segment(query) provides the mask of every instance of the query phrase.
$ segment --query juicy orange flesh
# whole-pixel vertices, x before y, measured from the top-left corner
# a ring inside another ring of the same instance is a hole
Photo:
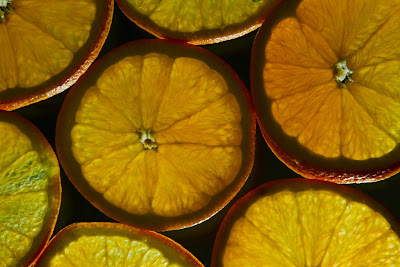
[[[14,125],[4,122],[0,122],[0,234],[0,266],[16,266],[21,258],[25,256],[31,248],[33,241],[43,228],[44,217],[48,209],[49,201],[48,189],[49,177],[54,177],[58,169],[58,163],[54,160],[49,160],[45,158],[49,155],[44,155],[33,149],[31,141]]]
[[[222,76],[197,59],[185,58],[173,59],[161,54],[152,53],[144,56],[127,57],[105,70],[95,85],[88,89],[83,98],[76,116],[76,123],[71,134],[73,142],[73,154],[82,167],[83,174],[88,183],[111,203],[132,213],[139,214],[153,213],[164,216],[173,216],[190,213],[204,207],[211,198],[231,183],[238,173],[241,165],[242,155],[240,146],[242,138],[240,106],[234,96],[228,92],[228,87]],[[145,144],[140,138],[144,131],[153,132],[156,149],[145,149]]]
[[[68,243],[63,250],[58,252],[51,260],[49,266],[100,266],[145,266],[176,267],[180,266],[169,259],[168,256],[162,254],[159,250],[148,245],[145,241],[135,240],[122,236],[100,236],[81,236],[75,241]]]
[[[271,5],[272,0],[263,0],[259,1],[247,0],[161,0],[127,0],[125,1],[138,12],[148,17],[156,24],[161,27],[172,31],[185,32],[193,32],[210,29],[222,29],[227,26],[244,22],[258,11]]]
[[[398,24],[400,20],[400,1],[360,1],[303,0],[297,8],[295,17],[286,18],[274,28],[265,50],[267,63],[264,68],[264,84],[267,95],[272,99],[272,114],[286,134],[297,139],[300,144],[313,152],[328,158],[343,156],[350,159],[361,160],[380,157],[392,151],[400,141],[400,60],[400,34]],[[344,77],[345,86],[338,85],[336,76],[337,71],[332,67],[340,62],[345,62],[351,73],[348,80]]]
[[[262,197],[250,205],[245,214],[236,221],[231,229],[223,257],[223,261],[226,266],[283,266],[287,267],[304,266],[394,266],[400,262],[400,239],[393,231],[384,217],[364,204],[352,201],[331,191],[319,190],[309,190],[295,193],[287,190],[275,194]]]
[[[2,56],[0,59],[0,91],[16,87],[25,88],[38,85],[46,81],[53,76],[59,73],[69,65],[73,58],[75,53],[81,48],[88,39],[96,11],[95,0],[64,0],[60,1],[46,0],[41,1],[31,0],[13,1],[12,6],[14,12],[6,15],[6,19],[4,23],[0,23],[0,46],[2,50]]]

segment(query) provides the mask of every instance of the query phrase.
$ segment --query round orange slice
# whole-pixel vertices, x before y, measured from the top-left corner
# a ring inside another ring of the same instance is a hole
[[[180,40],[194,44],[208,44],[215,43],[237,38],[258,28],[266,17],[280,0],[207,0],[203,1],[195,0],[116,0],[122,11],[134,22],[139,26],[159,38],[174,39]]]
[[[111,23],[113,11],[113,0],[43,0],[39,1],[33,0],[1,0],[0,5],[0,45],[1,49],[0,66],[0,109],[11,110],[43,100],[63,91],[72,85],[91,64],[97,56],[107,36]]]
[[[65,228],[56,235],[49,244],[34,266],[40,267],[43,266],[55,267],[60,266],[94,266],[98,267],[105,266],[143,266],[166,267],[201,267],[203,266],[193,255],[180,245],[172,240],[162,235],[155,232],[140,230],[118,223],[76,223]]]
[[[252,63],[253,72],[252,81],[252,92],[262,133],[272,150],[284,163],[302,176],[344,183],[377,181],[388,177],[399,171],[400,113],[399,67],[400,41],[398,37],[400,1],[384,1],[294,0],[283,3],[261,29],[255,42]]]
[[[97,63],[69,93],[62,107],[57,121],[56,146],[60,161],[68,177],[80,192],[95,206],[113,219],[141,228],[156,230],[178,229],[196,224],[210,217],[228,203],[243,185],[251,170],[254,161],[255,117],[249,94],[237,75],[224,62],[205,50],[194,46],[159,40],[147,40],[129,43],[111,52]]]
[[[61,196],[60,176],[58,162],[55,154],[48,142],[35,126],[18,115],[4,111],[0,111],[0,266],[30,266],[44,248],[50,238],[56,222],[60,206]]]
[[[299,179],[290,179],[267,183],[250,192],[232,206],[220,227],[214,247],[211,266],[238,266],[242,267],[251,266],[283,266],[287,267],[304,266],[318,266],[322,267],[341,266],[396,266],[400,261],[399,221],[382,206],[374,200],[360,192],[345,186],[323,181]]]

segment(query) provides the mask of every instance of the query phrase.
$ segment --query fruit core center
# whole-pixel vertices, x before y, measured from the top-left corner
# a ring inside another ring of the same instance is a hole
[[[152,149],[157,150],[158,146],[156,142],[155,141],[155,134],[151,129],[147,129],[141,128],[138,132],[139,136],[139,140],[142,144],[145,150],[147,150]]]
[[[14,12],[13,11],[11,7],[11,3],[15,0],[0,0],[0,22],[4,22],[6,14]]]
[[[339,88],[344,88],[348,87],[345,85],[349,82],[354,82],[354,81],[351,77],[351,76],[353,72],[348,68],[345,60],[341,60],[343,61],[340,61],[333,66],[334,75]]]

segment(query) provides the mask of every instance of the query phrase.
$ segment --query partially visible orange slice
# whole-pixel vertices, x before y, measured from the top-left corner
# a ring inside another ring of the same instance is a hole
[[[159,38],[174,39],[180,40],[194,44],[210,44],[224,41],[239,37],[258,28],[266,17],[280,0],[207,0],[203,1],[195,0],[163,0],[159,1],[149,0],[117,0],[118,5],[125,14],[140,27],[148,31]]]
[[[158,233],[149,231],[135,229],[128,226],[116,223],[76,223],[65,228],[54,237],[34,266],[40,267],[45,266],[52,267],[83,266],[94,266],[98,267],[107,266],[143,266],[166,267],[201,267],[203,266],[191,253],[174,241]]]
[[[111,52],[97,63],[69,93],[58,117],[56,135],[56,144],[61,163],[69,178],[81,193],[94,205],[110,217],[137,227],[155,230],[177,229],[196,224],[208,218],[227,204],[240,189],[249,175],[254,160],[255,118],[248,92],[236,74],[224,62],[205,50],[194,46],[159,40],[149,40],[130,43]]]
[[[400,167],[399,152],[400,132],[399,64],[400,52],[399,28],[400,1],[387,1],[296,0],[284,2],[270,18],[258,34],[253,53],[253,94],[261,129],[267,142],[275,153],[284,163],[303,176],[343,183],[376,181],[390,176],[399,171]]]
[[[0,66],[0,109],[11,110],[43,100],[63,91],[73,84],[86,70],[97,56],[108,34],[112,19],[114,0],[43,0],[39,1],[33,0],[3,0],[0,5],[0,45],[1,49]]]
[[[377,202],[360,192],[345,186],[321,181],[300,179],[290,179],[267,183],[249,193],[232,206],[220,227],[215,244],[212,259],[212,266],[238,266],[242,267],[251,266],[283,266],[287,267],[304,266],[318,266],[322,267],[341,266],[397,266],[400,261],[400,226],[399,221]]]
[[[4,111],[0,111],[0,266],[30,266],[46,245],[53,231],[59,211],[61,198],[60,176],[58,162],[55,154],[48,142],[35,126],[18,115]]]

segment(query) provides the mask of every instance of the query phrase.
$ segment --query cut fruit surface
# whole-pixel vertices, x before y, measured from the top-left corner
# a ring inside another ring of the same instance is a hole
[[[29,266],[44,248],[51,235],[54,228],[60,207],[61,195],[60,178],[58,161],[52,148],[36,127],[18,115],[4,111],[0,111],[0,266]]]
[[[0,16],[3,12],[4,19],[0,21],[0,46],[2,50],[2,55],[0,59],[0,109],[11,110],[48,98],[66,89],[73,84],[90,65],[97,56],[108,34],[112,18],[113,8],[113,0],[102,1],[98,0],[80,0],[76,1],[66,0],[51,1],[47,0],[40,1],[30,0],[11,0],[4,8],[0,9]]]
[[[200,48],[161,40],[149,40],[131,43],[111,52],[94,67],[70,92],[62,108],[57,122],[56,143],[60,160],[68,176],[80,192],[95,206],[112,218],[142,228],[157,230],[175,229],[190,226],[208,218],[224,206],[241,188],[252,168],[254,157],[255,117],[247,90],[234,72],[224,63],[213,55]]]
[[[400,136],[400,109],[398,83],[400,77],[398,73],[400,50],[400,41],[398,37],[400,1],[362,1],[294,0],[283,3],[276,13],[271,16],[258,34],[253,51],[252,69],[253,67],[252,90],[259,121],[264,136],[273,151],[284,163],[304,177],[331,180],[341,183],[375,181],[385,178],[399,171],[398,155]]]
[[[137,0],[117,0],[118,5],[127,16],[140,27],[148,31],[159,38],[176,39],[188,42],[194,44],[207,44],[220,42],[239,37],[258,28],[267,15],[281,0],[208,0],[203,1],[195,0],[163,0],[159,1]]]
[[[300,179],[290,179],[267,183],[249,193],[232,206],[220,227],[215,244],[212,259],[212,266],[318,266],[322,267],[335,266],[396,266],[400,260],[399,221],[377,202],[360,192],[342,185],[320,181]]]
[[[181,246],[170,239],[158,233],[142,230],[135,229],[128,226],[116,223],[76,223],[65,228],[54,237],[34,266],[47,266],[51,267],[62,266],[131,266],[188,267],[202,267],[203,265],[189,252]]]

